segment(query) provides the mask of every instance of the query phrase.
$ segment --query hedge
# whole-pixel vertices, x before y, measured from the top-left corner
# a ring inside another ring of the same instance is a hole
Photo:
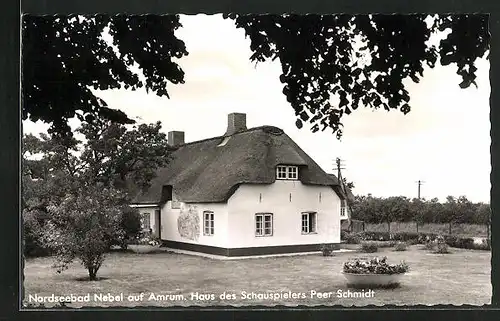
[[[372,232],[364,231],[366,232],[351,233],[344,230],[341,234],[341,240],[348,244],[358,244],[364,241],[399,241],[417,244],[423,244],[429,241],[435,240],[439,234],[431,233],[399,232],[395,233],[383,232]],[[490,241],[486,240],[481,244],[476,244],[473,238],[465,238],[451,235],[445,235],[444,237],[446,244],[451,247],[467,249],[482,250],[490,250]]]

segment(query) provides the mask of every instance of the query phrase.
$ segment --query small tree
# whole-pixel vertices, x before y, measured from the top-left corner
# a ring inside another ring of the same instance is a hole
[[[110,242],[120,234],[126,234],[121,226],[123,209],[115,205],[122,203],[125,194],[115,189],[98,185],[82,187],[77,195],[70,194],[59,204],[50,206],[49,210],[54,217],[47,231],[51,238],[49,242],[53,247],[56,254],[56,268],[59,273],[66,269],[75,259],[79,259],[88,272],[90,280],[96,280],[98,271],[104,260],[105,254],[109,247]]]
[[[476,220],[479,224],[483,224],[486,225],[487,229],[487,236],[489,240],[490,238],[490,233],[491,213],[491,209],[489,204],[479,203],[476,212]]]
[[[425,203],[422,199],[414,198],[409,205],[409,207],[410,217],[415,221],[416,225],[416,231],[418,234],[419,230],[419,225],[422,225],[425,215]]]

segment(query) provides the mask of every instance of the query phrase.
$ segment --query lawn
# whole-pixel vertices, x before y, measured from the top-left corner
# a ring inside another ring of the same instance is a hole
[[[98,281],[85,281],[86,271],[77,263],[58,275],[51,267],[52,258],[36,258],[27,260],[25,266],[25,298],[36,294],[40,296],[59,295],[111,294],[116,295],[123,293],[124,302],[96,302],[92,296],[89,303],[70,304],[69,307],[88,306],[145,306],[232,305],[236,306],[257,305],[330,305],[359,306],[371,304],[379,305],[392,304],[396,305],[435,304],[466,304],[481,305],[490,303],[492,289],[490,282],[490,252],[458,249],[452,249],[452,254],[432,254],[415,245],[404,252],[395,252],[389,248],[379,250],[378,255],[386,255],[391,263],[396,263],[404,259],[410,266],[411,270],[405,277],[400,288],[375,290],[373,298],[336,298],[337,290],[348,291],[341,272],[343,261],[351,257],[374,256],[360,253],[337,253],[331,257],[324,257],[319,254],[297,256],[235,260],[220,260],[167,252],[150,254],[110,253],[98,273],[102,279]],[[276,296],[289,291],[305,297],[276,299],[242,298],[242,291],[260,293],[273,292]],[[155,295],[183,295],[178,297],[149,299],[151,292]],[[140,299],[140,293],[145,293],[140,302],[128,301],[128,295],[137,295]],[[311,296],[311,290],[320,293],[334,292],[328,297]],[[234,299],[220,299],[223,293],[236,295]],[[199,300],[192,299],[192,294],[197,292]],[[202,294],[207,294],[204,301]]]
[[[452,226],[452,235],[467,237],[487,237],[487,225],[469,224],[456,224]],[[431,223],[427,224],[420,224],[417,231],[424,233],[432,233],[445,235],[449,234],[449,224],[444,224]],[[398,232],[416,232],[416,222],[392,222],[390,225],[391,232],[395,233]],[[388,232],[388,227],[387,223],[374,224],[370,223],[365,223],[365,231],[382,232]]]

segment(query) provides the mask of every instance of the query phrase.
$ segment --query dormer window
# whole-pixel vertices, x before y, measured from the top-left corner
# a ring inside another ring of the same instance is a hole
[[[298,178],[298,167],[296,166],[279,165],[276,169],[276,177],[277,179],[286,180],[297,180]]]

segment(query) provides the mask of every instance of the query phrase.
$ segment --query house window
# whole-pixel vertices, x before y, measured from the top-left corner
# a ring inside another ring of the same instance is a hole
[[[346,202],[345,200],[341,200],[340,216],[343,217],[347,216],[346,215]]]
[[[142,213],[141,218],[141,229],[145,231],[149,231],[151,228],[151,222],[150,213]]]
[[[273,232],[273,215],[270,213],[259,213],[261,214],[256,214],[256,221],[255,219],[256,227],[255,225],[256,231],[255,229],[256,236],[272,236]]]
[[[290,180],[297,180],[298,178],[298,167],[296,166],[292,166],[278,165],[276,171],[276,177],[277,179]]]
[[[204,211],[204,235],[206,235],[210,236],[214,235],[214,213],[210,211]]]
[[[316,233],[316,228],[317,222],[316,220],[317,216],[316,212],[306,212],[302,213],[302,234],[305,234]]]

